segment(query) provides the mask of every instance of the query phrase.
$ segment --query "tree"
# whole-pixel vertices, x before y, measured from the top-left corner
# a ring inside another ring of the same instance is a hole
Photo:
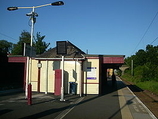
[[[146,47],[146,56],[147,60],[146,58],[147,62],[149,62],[153,65],[158,65],[158,46],[148,45]]]
[[[0,65],[1,68],[0,69],[3,69],[2,66],[6,67],[3,65],[6,65],[4,64],[8,62],[7,56],[8,52],[10,52],[12,48],[13,43],[9,42],[5,40],[0,40],[0,63],[1,67]],[[3,72],[5,70],[1,70],[0,72]]]
[[[47,43],[42,40],[46,37],[45,36],[41,36],[40,33],[41,32],[37,32],[35,41],[35,45],[34,45],[36,50],[36,54],[40,54],[44,53],[50,44],[51,43]]]
[[[12,52],[13,55],[22,55],[23,53],[23,44],[25,43],[30,44],[30,40],[31,36],[29,32],[23,31],[21,34],[20,38],[19,36],[19,42],[16,44],[14,44]]]
[[[125,59],[126,63],[126,64],[130,66],[131,59],[132,60],[134,60],[134,71],[135,77],[141,76],[140,77],[142,78],[139,80],[143,81],[147,81],[152,80],[158,81],[158,46],[148,45],[146,46],[146,50],[142,50],[142,49],[135,53],[137,54],[133,55],[132,56]]]
[[[12,51],[13,56],[14,55],[23,55],[23,49],[24,45],[23,47],[24,43],[25,43],[29,45],[30,45],[31,39],[30,41],[31,37],[30,33],[26,31],[22,31],[20,38],[19,36],[19,41],[16,45],[15,43]],[[34,37],[33,43],[32,43],[36,50],[36,54],[40,54],[44,52],[45,52],[48,47],[50,43],[47,43],[43,41],[45,37],[46,36],[42,36],[41,37],[40,32],[37,32],[36,37]]]
[[[130,68],[131,66],[131,60],[135,60],[136,59],[136,55],[133,55],[130,57],[125,58],[125,64],[129,66]]]
[[[140,65],[141,66],[145,64],[146,62],[146,51],[145,51],[142,49],[140,49],[137,53],[136,51],[136,55],[134,60],[135,62],[135,66],[139,66]]]
[[[0,40],[0,54],[6,54],[12,50],[13,43],[9,42],[5,40]]]

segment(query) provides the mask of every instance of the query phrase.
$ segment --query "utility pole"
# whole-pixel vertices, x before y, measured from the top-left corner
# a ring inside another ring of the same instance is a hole
[[[133,60],[131,60],[131,75],[134,76],[133,64]]]

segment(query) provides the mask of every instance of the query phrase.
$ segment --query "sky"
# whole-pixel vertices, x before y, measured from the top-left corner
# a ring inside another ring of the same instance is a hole
[[[45,36],[44,41],[50,44],[49,48],[56,47],[56,41],[69,41],[85,52],[88,52],[88,54],[113,55],[124,55],[128,57],[135,54],[138,50],[143,49],[145,50],[146,45],[150,44],[156,46],[158,45],[158,39],[156,39],[158,36],[158,0],[62,0],[65,4],[62,6],[47,6],[35,9],[35,11],[38,15],[36,22],[34,26],[34,35],[38,32],[40,32],[41,36]],[[8,42],[17,43],[20,35],[23,30],[30,32],[29,17],[25,15],[33,10],[31,9],[20,9],[13,11],[8,11],[7,8],[12,6],[23,7],[30,7],[42,5],[52,3],[57,1],[54,0],[0,0],[0,40],[7,40]]]

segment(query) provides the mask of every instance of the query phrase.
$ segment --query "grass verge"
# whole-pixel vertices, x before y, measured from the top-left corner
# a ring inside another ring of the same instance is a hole
[[[138,77],[136,78],[137,77],[133,77],[129,75],[124,74],[126,75],[121,76],[121,78],[123,78],[125,80],[129,81],[133,83],[137,86],[143,90],[147,90],[152,92],[157,95],[158,95],[158,82],[154,81],[147,81],[141,82]]]

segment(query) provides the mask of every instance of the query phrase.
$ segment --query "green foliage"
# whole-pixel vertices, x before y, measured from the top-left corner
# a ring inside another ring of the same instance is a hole
[[[143,81],[143,83],[140,79],[139,81],[139,77],[133,76],[129,75],[131,74],[126,73],[125,75],[121,76],[121,78],[126,79],[126,80],[134,83],[134,85],[135,85],[144,90],[148,90],[156,94],[158,94],[158,82],[154,80],[148,81]]]
[[[23,49],[24,45],[23,47],[24,43],[25,43],[29,45],[30,45],[31,40],[31,36],[29,32],[25,31],[24,30],[21,34],[21,36],[19,38],[19,42],[16,44],[14,44],[12,52],[13,55],[23,55]],[[36,54],[40,54],[44,53],[50,44],[51,43],[47,43],[43,41],[45,37],[46,36],[41,36],[39,31],[38,33],[37,31],[36,37],[34,37],[34,40],[32,44],[33,44],[33,48],[34,46],[36,50]]]
[[[16,43],[18,44],[14,44],[12,52],[13,55],[23,55],[23,44],[25,43],[30,44],[31,39],[30,41],[31,36],[29,32],[23,31],[21,34],[20,38],[19,36],[19,42]]]
[[[152,66],[153,65],[158,65],[158,46],[147,45],[146,50],[146,62],[150,62]]]
[[[119,76],[121,76],[122,72],[121,70],[117,70],[116,74]]]
[[[137,54],[133,55],[132,56],[125,59],[126,65],[129,65],[127,66],[131,67],[131,60],[135,61],[134,62],[134,74],[133,78],[137,81],[146,82],[144,81],[149,81],[153,80],[154,81],[158,81],[158,46],[148,45],[146,46],[146,50],[142,50],[142,49],[135,53]],[[128,73],[128,75],[130,71],[129,69]]]
[[[142,77],[143,75],[143,80],[141,81],[145,81],[154,80],[155,76],[156,76],[156,72],[158,72],[154,69],[157,69],[157,66],[153,64],[150,63],[152,62],[148,62],[144,65],[143,70],[143,72]]]
[[[134,64],[135,67],[144,65],[146,62],[146,52],[145,51],[141,49],[141,51],[140,49],[137,53],[136,51],[136,55],[134,59],[135,65]]]
[[[40,54],[44,53],[50,44],[51,43],[47,43],[42,40],[46,37],[45,36],[41,36],[39,31],[36,35],[35,43],[34,47],[35,45],[36,50],[36,54]]]
[[[0,54],[7,54],[8,51],[9,53],[12,49],[12,45],[14,44],[5,40],[0,40]]]
[[[123,75],[120,77],[129,81],[134,82],[135,81],[134,77],[133,77],[129,74],[127,73]]]
[[[131,69],[131,60],[135,60],[136,59],[136,55],[132,55],[131,57],[127,57],[125,60],[125,64],[129,66]]]
[[[154,81],[143,81],[145,82],[140,82],[136,83],[137,86],[144,90],[148,90],[155,93],[156,94],[158,94],[158,82]]]

